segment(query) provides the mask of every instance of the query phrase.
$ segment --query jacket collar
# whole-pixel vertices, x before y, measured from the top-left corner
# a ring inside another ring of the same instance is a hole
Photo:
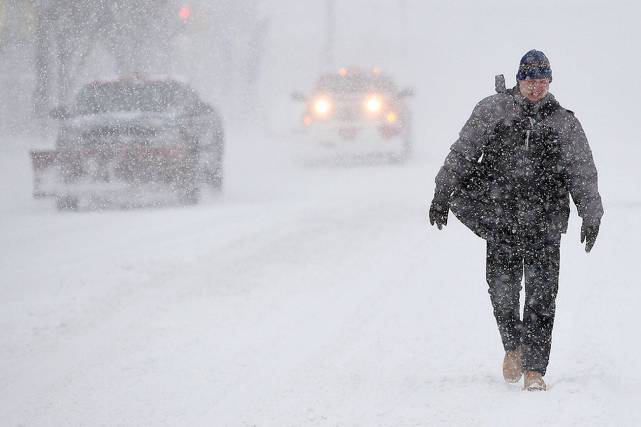
[[[544,116],[547,116],[554,112],[560,105],[553,95],[548,92],[544,98],[537,102],[532,102],[523,96],[521,94],[517,85],[511,91],[514,98],[515,102],[527,116],[536,116],[540,114]]]

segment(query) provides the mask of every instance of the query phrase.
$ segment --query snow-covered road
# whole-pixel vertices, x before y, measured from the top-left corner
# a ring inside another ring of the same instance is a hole
[[[562,247],[562,273],[547,393],[526,393],[503,382],[500,372],[502,353],[484,281],[484,244],[453,219],[444,233],[427,228],[425,216],[439,159],[421,156],[406,165],[307,169],[290,164],[281,144],[271,139],[245,136],[229,153],[226,195],[194,207],[70,213],[57,213],[50,202],[30,200],[30,173],[25,144],[7,144],[0,160],[0,293],[3,302],[0,314],[0,417],[2,425],[219,425],[223,426],[384,425],[637,425],[641,423],[641,365],[636,310],[641,294],[637,274],[629,274],[637,262],[641,205],[638,189],[618,186],[621,170],[605,179],[606,222],[593,253],[586,257],[578,243],[578,222],[575,217]]]

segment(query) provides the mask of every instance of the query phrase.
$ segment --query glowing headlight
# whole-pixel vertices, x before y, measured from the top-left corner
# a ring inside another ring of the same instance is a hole
[[[328,113],[331,109],[331,105],[330,101],[326,98],[319,98],[314,102],[313,107],[314,111],[318,114],[320,115],[324,115]]]
[[[370,96],[366,101],[366,109],[372,113],[376,113],[380,111],[382,107],[382,103],[379,97],[375,96]]]

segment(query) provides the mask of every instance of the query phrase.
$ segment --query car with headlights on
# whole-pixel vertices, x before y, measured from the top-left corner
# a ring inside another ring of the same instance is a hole
[[[413,95],[412,89],[408,88],[400,90],[392,78],[378,69],[366,71],[356,68],[341,68],[338,72],[324,74],[319,77],[309,94],[298,92],[292,94],[293,99],[304,103],[297,134],[296,142],[301,153],[305,159],[317,159],[331,158],[342,159],[382,157],[395,161],[405,160],[412,151],[411,114],[407,98]]]
[[[106,81],[94,81],[80,88],[71,106],[58,107],[51,112],[51,116],[60,121],[55,150],[31,151],[34,180],[34,197],[54,197],[59,209],[76,209],[83,206],[99,207],[113,204],[129,206],[172,203],[193,204],[198,202],[203,188],[208,188],[215,192],[222,190],[223,180],[224,134],[221,118],[214,108],[202,100],[193,89],[183,82],[170,78],[144,78],[137,77]]]

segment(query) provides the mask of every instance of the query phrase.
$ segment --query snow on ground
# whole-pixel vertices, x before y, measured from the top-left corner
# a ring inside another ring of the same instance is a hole
[[[226,194],[195,207],[71,213],[57,213],[51,202],[30,199],[29,143],[7,139],[0,149],[0,292],[3,302],[0,314],[0,410],[3,425],[47,426],[52,425],[413,426],[418,425],[641,425],[641,376],[636,311],[641,293],[635,268],[639,254],[640,175],[633,165],[641,150],[620,146],[595,148],[606,208],[602,233],[593,252],[587,257],[578,243],[578,222],[575,217],[563,242],[561,282],[547,393],[526,393],[503,382],[499,368],[503,356],[484,281],[484,244],[453,219],[444,233],[427,227],[426,213],[440,157],[419,156],[407,165],[303,168],[289,163],[285,144],[270,138],[240,134],[231,136]]]

